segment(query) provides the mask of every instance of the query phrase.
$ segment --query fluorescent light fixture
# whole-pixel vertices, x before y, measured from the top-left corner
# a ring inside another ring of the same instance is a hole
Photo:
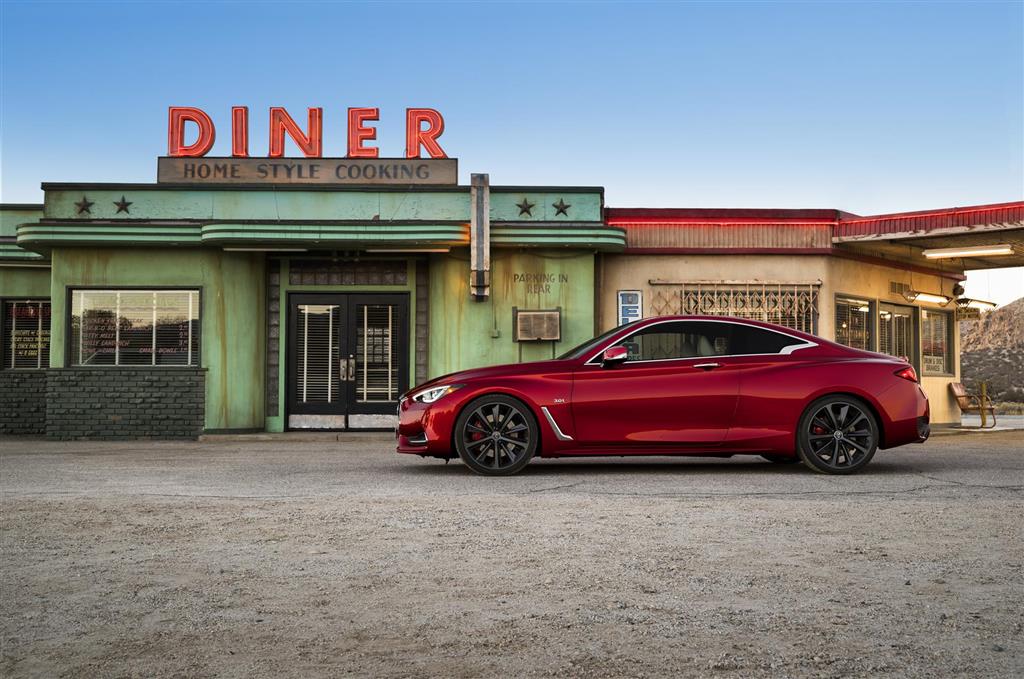
[[[450,251],[450,248],[446,247],[444,248],[370,248],[366,249],[366,253],[446,253]]]
[[[965,247],[953,248],[925,249],[922,254],[927,258],[934,259],[993,256],[1008,255],[1014,254],[1013,247],[1008,244],[998,244],[996,245],[970,246]]]
[[[996,307],[996,303],[988,301],[968,298],[960,298],[955,301],[960,308],[970,308],[982,310],[990,310]]]
[[[244,247],[224,247],[223,251],[244,252],[305,252],[308,250],[304,248],[278,248]]]
[[[904,295],[907,300],[911,302],[917,302],[932,303],[941,305],[945,305],[949,303],[951,299],[950,297],[943,295],[935,294],[913,290],[909,290]]]

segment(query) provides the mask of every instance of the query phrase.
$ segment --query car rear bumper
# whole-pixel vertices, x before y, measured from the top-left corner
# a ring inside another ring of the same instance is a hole
[[[919,384],[907,382],[907,388],[899,387],[886,392],[883,406],[888,420],[884,428],[884,449],[911,443],[922,443],[930,437],[930,407],[927,397]]]
[[[918,434],[918,442],[921,443],[925,442],[930,436],[930,428],[929,417],[926,415],[918,418],[917,426]]]

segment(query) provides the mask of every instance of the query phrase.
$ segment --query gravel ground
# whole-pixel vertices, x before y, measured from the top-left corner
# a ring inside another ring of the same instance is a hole
[[[1024,675],[1024,432],[944,436],[919,446],[880,452],[865,472],[854,477],[827,477],[753,458],[535,461],[517,478],[475,477],[461,465],[394,454],[388,437],[355,437],[342,442],[293,440],[98,443],[0,439],[0,548],[0,672],[5,676],[219,676],[223,677],[416,676],[1010,677]]]

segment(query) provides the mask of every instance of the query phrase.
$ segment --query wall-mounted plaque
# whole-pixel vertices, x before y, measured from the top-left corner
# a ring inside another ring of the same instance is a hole
[[[186,185],[221,184],[257,184],[280,185],[286,184],[343,185],[456,185],[458,181],[458,160],[453,158],[249,158],[224,157],[159,157],[158,162],[158,183]]]

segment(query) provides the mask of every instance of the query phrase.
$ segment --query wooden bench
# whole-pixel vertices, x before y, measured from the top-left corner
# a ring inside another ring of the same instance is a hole
[[[991,424],[988,428],[996,427],[996,419],[994,410],[994,406],[990,403],[982,404],[980,397],[969,393],[963,383],[949,383],[950,389],[957,401],[959,407],[962,413],[980,413],[984,412],[991,415]]]

